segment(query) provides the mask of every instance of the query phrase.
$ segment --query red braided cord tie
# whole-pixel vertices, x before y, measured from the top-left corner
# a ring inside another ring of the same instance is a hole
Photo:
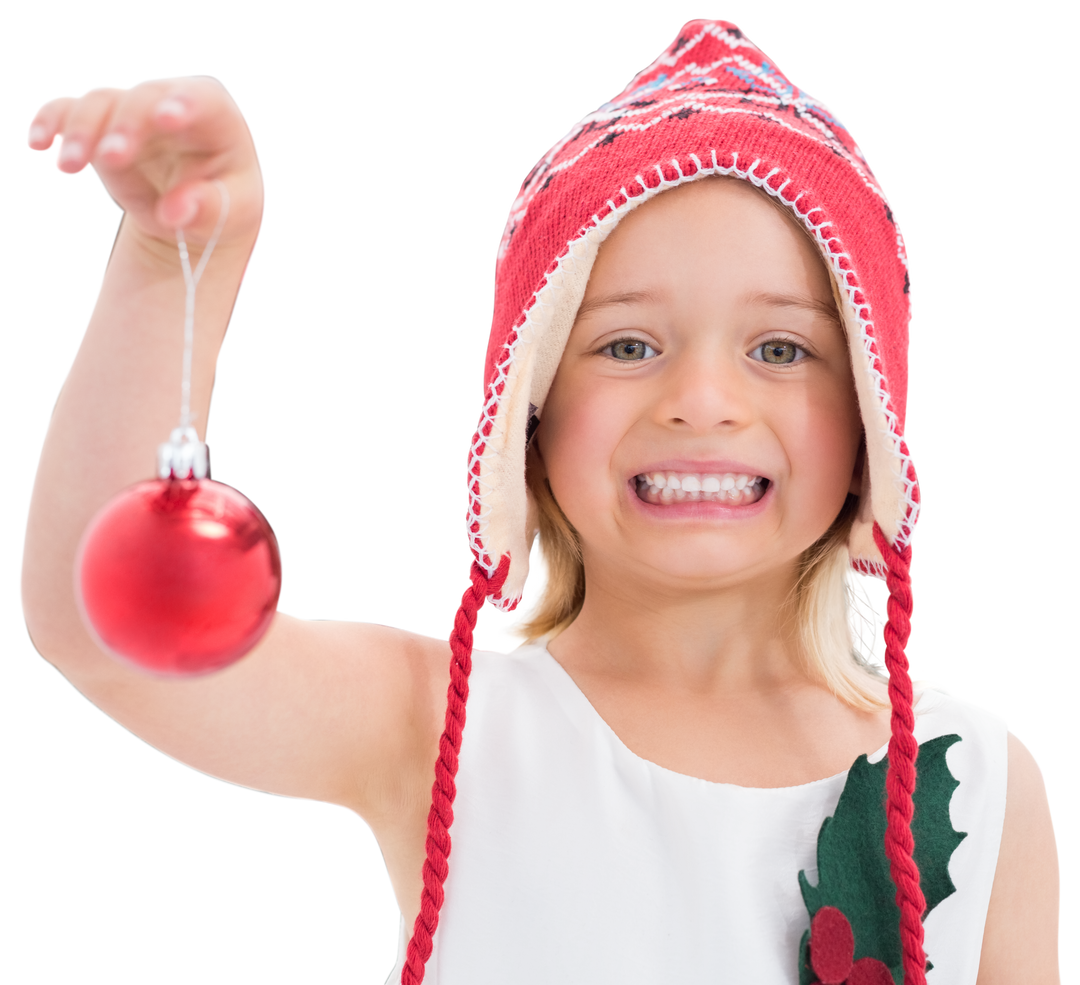
[[[469,690],[468,681],[472,666],[472,638],[478,612],[489,595],[499,591],[509,570],[509,556],[504,556],[496,572],[489,578],[479,564],[473,563],[471,574],[472,584],[463,595],[450,639],[451,659],[445,725],[440,741],[440,753],[434,768],[436,776],[432,789],[432,804],[429,812],[421,905],[408,946],[401,979],[402,985],[420,985],[424,977],[426,963],[432,952],[433,940],[444,899],[444,885],[448,872],[448,858],[451,848],[450,828],[453,821],[453,804],[456,794],[456,777]]]
[[[904,648],[909,637],[912,602],[909,568],[912,549],[895,550],[875,523],[874,538],[887,566],[888,621],[884,631],[892,717],[887,784],[887,827],[885,845],[900,910],[905,985],[926,985],[922,916],[926,903],[919,885],[919,872],[912,855],[914,845],[911,829],[918,746],[914,738],[913,692]],[[421,985],[444,897],[443,885],[447,875],[456,776],[471,668],[472,634],[478,612],[488,595],[499,590],[508,570],[508,558],[504,558],[490,580],[474,561],[471,587],[464,593],[450,641],[452,656],[446,716],[428,820],[427,855],[423,871],[424,888],[401,979],[403,985]]]
[[[903,955],[904,985],[926,985],[922,916],[925,911],[925,899],[920,886],[920,874],[913,858],[914,839],[911,831],[918,745],[913,734],[914,722],[913,691],[905,649],[910,633],[910,617],[913,603],[909,570],[911,558],[910,544],[898,552],[888,541],[876,522],[873,529],[874,539],[887,567],[888,619],[884,632],[886,646],[885,661],[889,676],[892,733],[888,749],[886,854],[890,862],[892,879],[896,887],[896,901],[901,913],[900,928]]]

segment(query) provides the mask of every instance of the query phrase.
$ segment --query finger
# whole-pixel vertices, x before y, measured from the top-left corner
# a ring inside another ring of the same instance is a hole
[[[71,98],[61,98],[49,102],[41,107],[31,123],[29,134],[29,144],[33,149],[44,150],[51,146],[56,135],[61,129],[71,108],[74,104],[75,100]]]
[[[137,157],[155,128],[152,118],[155,109],[168,89],[168,84],[160,82],[149,82],[118,94],[109,117],[105,123],[93,157],[94,165],[100,170],[119,169],[131,164]]]
[[[62,131],[63,141],[58,158],[58,167],[69,174],[82,170],[93,156],[103,129],[111,113],[119,94],[118,90],[101,89],[90,92],[74,103],[68,114]]]
[[[225,91],[214,80],[186,79],[145,83],[119,95],[92,160],[98,169],[117,170],[130,164],[143,152],[155,157],[166,147],[166,157],[187,151],[205,159],[211,157],[221,149],[215,141],[206,142],[207,134],[199,132],[207,120],[220,116]],[[170,179],[167,168],[153,177],[167,183]]]

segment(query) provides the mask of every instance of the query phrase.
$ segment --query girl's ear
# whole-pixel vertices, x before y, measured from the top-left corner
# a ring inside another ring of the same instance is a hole
[[[527,490],[526,495],[526,546],[531,551],[535,539],[539,531],[539,511],[537,502],[535,497],[531,491]]]
[[[534,415],[530,424],[529,432],[526,439],[526,485],[533,479],[547,479],[546,467],[544,463],[541,445],[542,431],[539,419]]]
[[[530,437],[526,452],[526,498],[527,502],[526,511],[526,542],[530,550],[539,528],[539,510],[536,496],[534,492],[535,484],[546,482],[546,470],[535,431]]]
[[[861,439],[854,466],[849,489],[850,494],[864,498],[869,489],[869,478],[867,466],[867,458],[865,432]]]

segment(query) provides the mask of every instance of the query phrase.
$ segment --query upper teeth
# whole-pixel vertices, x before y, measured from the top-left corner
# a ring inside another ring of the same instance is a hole
[[[749,486],[760,484],[763,480],[761,476],[738,473],[710,474],[683,474],[671,472],[658,472],[637,475],[637,480],[661,490],[665,488],[690,492],[715,492],[736,489],[741,490]]]

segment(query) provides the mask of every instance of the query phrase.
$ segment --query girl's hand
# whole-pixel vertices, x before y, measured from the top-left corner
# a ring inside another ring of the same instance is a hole
[[[220,207],[220,195],[213,182],[224,181],[230,194],[230,213],[221,244],[238,243],[251,247],[260,223],[263,197],[261,176],[252,138],[240,111],[222,85],[211,77],[146,82],[130,90],[97,89],[78,99],[62,98],[45,104],[35,116],[28,135],[31,148],[47,150],[59,134],[62,140],[57,166],[66,173],[76,173],[91,163],[134,229],[149,245],[167,244],[170,263],[175,261],[175,229],[183,229],[191,245],[198,249],[211,235]]]

